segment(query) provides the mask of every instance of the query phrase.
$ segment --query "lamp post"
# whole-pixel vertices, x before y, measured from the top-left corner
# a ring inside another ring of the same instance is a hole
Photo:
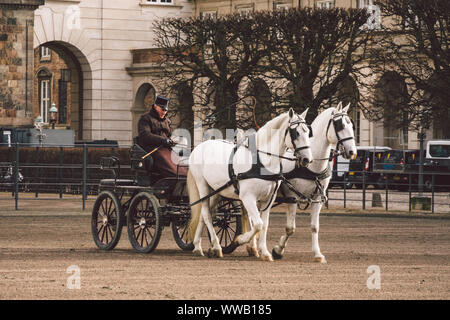
[[[53,130],[55,128],[55,124],[57,120],[57,115],[58,109],[56,107],[55,103],[52,103],[51,108],[50,107],[49,112],[50,121]]]

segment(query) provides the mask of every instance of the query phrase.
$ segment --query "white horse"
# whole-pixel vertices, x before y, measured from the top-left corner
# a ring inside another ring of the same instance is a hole
[[[268,226],[270,209],[280,184],[281,164],[281,155],[285,153],[286,148],[293,148],[295,159],[299,159],[302,165],[306,166],[313,161],[309,144],[309,130],[304,120],[307,110],[299,116],[291,109],[269,121],[252,136],[247,137],[244,142],[238,145],[222,140],[208,140],[198,145],[193,151],[189,159],[189,168],[187,184],[191,206],[191,219],[187,229],[187,240],[192,241],[193,235],[194,253],[203,255],[201,244],[201,235],[204,222],[208,229],[213,248],[211,254],[217,257],[223,257],[221,245],[213,227],[210,208],[215,206],[216,196],[210,197],[212,193],[228,198],[241,200],[250,218],[252,229],[247,232],[238,236],[234,242],[236,246],[249,242],[258,231],[265,236]],[[272,256],[268,250],[265,241],[265,237],[260,237],[259,245],[262,260],[273,261]]]
[[[298,201],[306,200],[300,196],[303,195],[311,202],[311,220],[312,242],[312,250],[314,253],[314,261],[323,263],[327,262],[320,250],[318,238],[319,228],[319,216],[323,203],[326,199],[325,193],[331,178],[331,173],[329,170],[329,160],[331,149],[337,149],[341,152],[345,158],[350,159],[356,156],[357,152],[355,144],[353,125],[347,114],[350,104],[343,108],[340,102],[337,108],[331,108],[327,109],[318,115],[311,125],[313,134],[311,141],[311,149],[314,160],[308,169],[312,175],[306,178],[297,178],[303,175],[294,173],[290,178],[288,173],[286,177],[296,191],[292,191],[285,183],[281,186],[279,191],[284,197],[295,198],[297,202],[288,204],[286,232],[280,239],[278,244],[272,250],[273,257],[277,259],[281,259],[284,253],[285,247],[289,238],[294,232],[296,227],[295,222],[297,206]],[[295,165],[287,161],[283,161],[283,172],[293,172]],[[314,179],[315,175],[318,179],[319,185]]]

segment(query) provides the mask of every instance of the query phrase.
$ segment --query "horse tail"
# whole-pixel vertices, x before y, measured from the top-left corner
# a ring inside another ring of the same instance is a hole
[[[188,225],[186,229],[186,241],[191,243],[194,239],[195,235],[200,219],[201,215],[201,202],[191,207],[191,217]],[[189,202],[192,203],[200,199],[198,188],[195,180],[190,170],[189,169],[186,182],[189,196]]]
[[[242,211],[241,215],[242,223],[242,234],[245,233],[250,230],[248,214],[244,206],[242,206]]]

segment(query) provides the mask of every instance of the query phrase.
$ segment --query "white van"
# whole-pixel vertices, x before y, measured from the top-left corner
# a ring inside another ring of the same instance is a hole
[[[426,153],[426,158],[429,159],[450,159],[450,140],[431,140],[427,142]]]

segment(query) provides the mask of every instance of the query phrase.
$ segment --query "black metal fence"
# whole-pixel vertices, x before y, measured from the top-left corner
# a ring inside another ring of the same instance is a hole
[[[82,207],[85,211],[87,197],[98,194],[98,186],[101,179],[109,177],[108,172],[100,169],[100,157],[115,155],[120,159],[121,168],[120,177],[131,180],[133,176],[130,166],[129,146],[115,146],[84,144],[73,146],[63,146],[45,147],[17,143],[10,146],[0,144],[0,192],[4,193],[0,200],[13,198],[15,202],[15,209],[18,209],[22,193],[32,194],[36,200],[46,199],[42,194],[55,194],[59,195],[58,199],[74,199],[66,195],[76,195],[81,196]],[[431,212],[450,212],[450,172],[430,173],[424,173],[424,180],[425,184],[422,192],[418,189],[418,173],[394,174],[361,171],[347,172],[334,173],[330,186],[327,191],[328,199],[326,206],[360,209],[364,210],[377,207],[389,211],[393,210],[408,211],[414,210],[418,198],[425,198],[422,211]]]
[[[348,208],[351,203],[353,207],[357,206],[363,210],[379,207],[387,211],[391,210],[408,211],[419,210],[433,213],[437,212],[450,213],[450,172],[434,172],[428,171],[420,174],[416,172],[390,172],[386,171],[382,172],[352,171],[340,171],[340,174],[334,173],[330,186],[327,190],[328,199],[327,208],[332,201],[332,204],[341,203],[344,208]],[[422,175],[422,185],[419,185],[419,175]]]
[[[33,193],[35,199],[46,199],[39,195],[52,193],[59,194],[59,199],[64,199],[64,195],[68,194],[81,196],[83,211],[89,194],[95,196],[98,192],[98,186],[101,179],[108,177],[108,172],[100,169],[100,157],[116,155],[120,160],[121,166],[120,176],[124,178],[131,178],[129,147],[122,147],[102,145],[80,144],[73,146],[40,146],[16,143],[9,146],[0,144],[0,191],[10,192],[15,201],[15,208],[18,209],[20,196],[21,193]]]

